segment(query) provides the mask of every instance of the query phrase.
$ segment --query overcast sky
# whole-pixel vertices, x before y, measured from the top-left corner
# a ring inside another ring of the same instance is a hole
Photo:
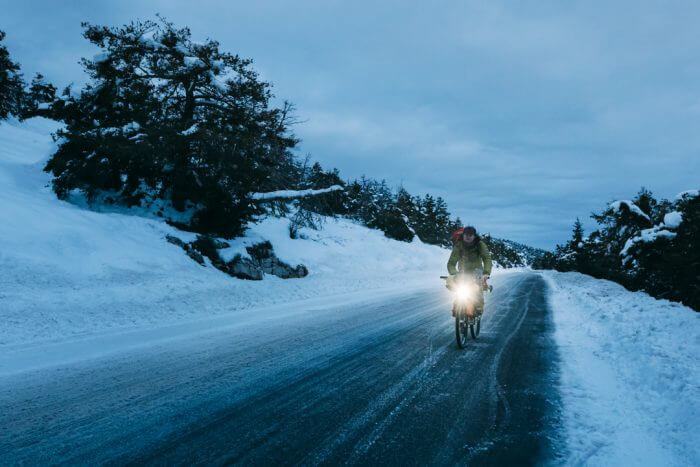
[[[614,199],[632,198],[643,185],[660,197],[673,197],[681,191],[700,187],[700,1],[435,1],[172,1],[3,1],[0,28],[8,34],[4,42],[29,79],[38,70],[60,87],[86,80],[77,60],[98,52],[82,36],[81,21],[117,26],[135,19],[153,19],[156,12],[178,25],[191,27],[193,39],[216,38],[224,49],[254,60],[254,67],[272,84],[277,97],[294,102],[301,123],[295,127],[301,156],[308,153],[325,167],[337,167],[345,179],[365,175],[405,186],[411,193],[443,196],[454,214],[486,233],[549,249],[569,238],[571,226],[578,215],[589,230],[595,224],[587,217]]]

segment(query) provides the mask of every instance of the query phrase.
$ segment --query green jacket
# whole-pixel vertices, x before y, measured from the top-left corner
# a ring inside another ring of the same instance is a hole
[[[477,269],[483,269],[483,274],[490,275],[492,267],[491,255],[485,243],[481,239],[477,239],[472,245],[468,247],[460,240],[455,242],[449,259],[447,264],[447,268],[450,275],[457,274],[457,271],[464,272],[472,272]]]

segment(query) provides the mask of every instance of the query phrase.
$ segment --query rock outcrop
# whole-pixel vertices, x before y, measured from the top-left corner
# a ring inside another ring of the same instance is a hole
[[[225,262],[218,253],[219,249],[228,248],[229,244],[220,240],[205,236],[198,236],[196,241],[187,243],[178,238],[171,235],[166,235],[167,241],[182,248],[188,256],[201,265],[206,266],[204,256],[208,258],[213,266],[234,277],[249,280],[262,280],[265,274],[271,274],[284,279],[295,278],[302,278],[308,275],[308,270],[304,265],[300,264],[294,267],[281,260],[275,255],[272,245],[268,240],[245,248],[251,258],[244,258],[239,254],[230,261]]]

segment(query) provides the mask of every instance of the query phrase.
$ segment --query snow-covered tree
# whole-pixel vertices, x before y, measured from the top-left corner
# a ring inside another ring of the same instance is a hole
[[[57,116],[65,103],[56,96],[57,88],[46,80],[42,74],[37,73],[33,79],[26,94],[25,104],[22,113],[23,118],[28,118],[36,116],[41,116],[49,118],[53,118]]]
[[[421,240],[427,243],[445,246],[451,246],[451,234],[454,229],[454,225],[450,217],[446,202],[439,196],[436,198],[427,193],[422,199],[416,199],[414,202],[417,208],[414,229]]]
[[[419,238],[425,243],[436,244],[440,243],[440,239],[437,230],[437,222],[435,198],[431,194],[427,194],[421,199],[417,199],[416,202],[418,209],[417,221],[414,229]]]
[[[656,296],[678,300],[700,309],[700,252],[697,247],[700,243],[700,196],[695,192],[687,192],[680,195],[673,203],[663,202],[658,205],[667,206],[667,210],[660,212],[659,222],[651,228],[643,230],[636,236],[629,238],[621,254],[622,265],[629,277],[630,288],[642,289]]]
[[[483,241],[486,242],[492,257],[500,266],[509,268],[510,267],[525,266],[523,259],[515,248],[502,239],[497,239],[486,233],[481,236]]]
[[[677,296],[671,296],[672,299],[679,299],[700,312],[700,191],[694,190],[679,194],[672,209],[665,217],[665,223],[677,226],[675,227],[676,236],[673,240],[674,250],[671,254],[670,269],[663,272],[670,277]]]
[[[649,191],[642,188],[634,199],[612,202],[602,213],[591,215],[601,226],[584,239],[582,227],[578,221],[574,226],[571,240],[565,244],[557,246],[554,254],[546,254],[536,262],[535,267],[563,270],[574,270],[598,277],[617,281],[633,290],[643,290],[655,296],[680,301],[700,311],[700,207],[700,194],[696,189],[682,193],[673,201],[663,200],[657,201]]]
[[[335,191],[323,194],[312,197],[303,198],[300,202],[300,206],[305,209],[315,212],[321,215],[332,216],[345,214],[347,211],[347,194],[343,191]],[[345,186],[345,182],[340,177],[339,171],[335,169],[326,172],[322,167],[320,163],[316,162],[309,168],[303,171],[300,189],[323,189],[332,186]]]
[[[83,24],[85,38],[102,49],[102,53],[92,59],[83,59],[82,64],[92,80],[76,95],[68,95],[60,115],[67,127],[59,133],[62,143],[45,168],[54,174],[53,189],[63,199],[74,189],[84,191],[90,200],[107,191],[120,202],[133,205],[153,197],[168,200],[179,211],[191,208],[193,215],[189,227],[204,232],[230,237],[242,233],[246,223],[259,209],[248,193],[286,188],[279,173],[288,173],[294,164],[290,151],[298,142],[289,131],[292,106],[286,103],[280,108],[272,107],[270,85],[260,79],[248,60],[220,50],[219,43],[211,39],[195,43],[188,28],[177,29],[172,23],[160,19],[156,21],[138,21],[119,28]]]
[[[447,203],[439,195],[436,199],[435,211],[436,235],[439,240],[439,244],[446,246],[451,246],[451,240],[452,224],[450,218],[450,214],[448,210]]]
[[[418,211],[414,198],[410,194],[403,186],[400,186],[395,197],[395,201],[397,208],[401,213],[402,215],[406,217],[408,223],[414,225],[417,223]]]
[[[0,31],[0,121],[11,115],[19,116],[23,107],[24,97],[24,83],[20,69],[20,65],[12,60],[6,47],[1,43],[6,36],[5,32]]]

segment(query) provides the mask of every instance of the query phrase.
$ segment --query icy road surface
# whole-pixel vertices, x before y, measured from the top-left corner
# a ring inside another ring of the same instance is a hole
[[[0,464],[190,463],[219,464],[388,464],[431,465],[476,464],[524,464],[561,459],[557,362],[543,278],[533,273],[518,273],[501,275],[494,280],[494,292],[488,297],[481,335],[463,351],[456,347],[448,293],[440,287],[367,302],[300,309],[271,316],[268,320],[190,336],[87,361],[0,376]]]

